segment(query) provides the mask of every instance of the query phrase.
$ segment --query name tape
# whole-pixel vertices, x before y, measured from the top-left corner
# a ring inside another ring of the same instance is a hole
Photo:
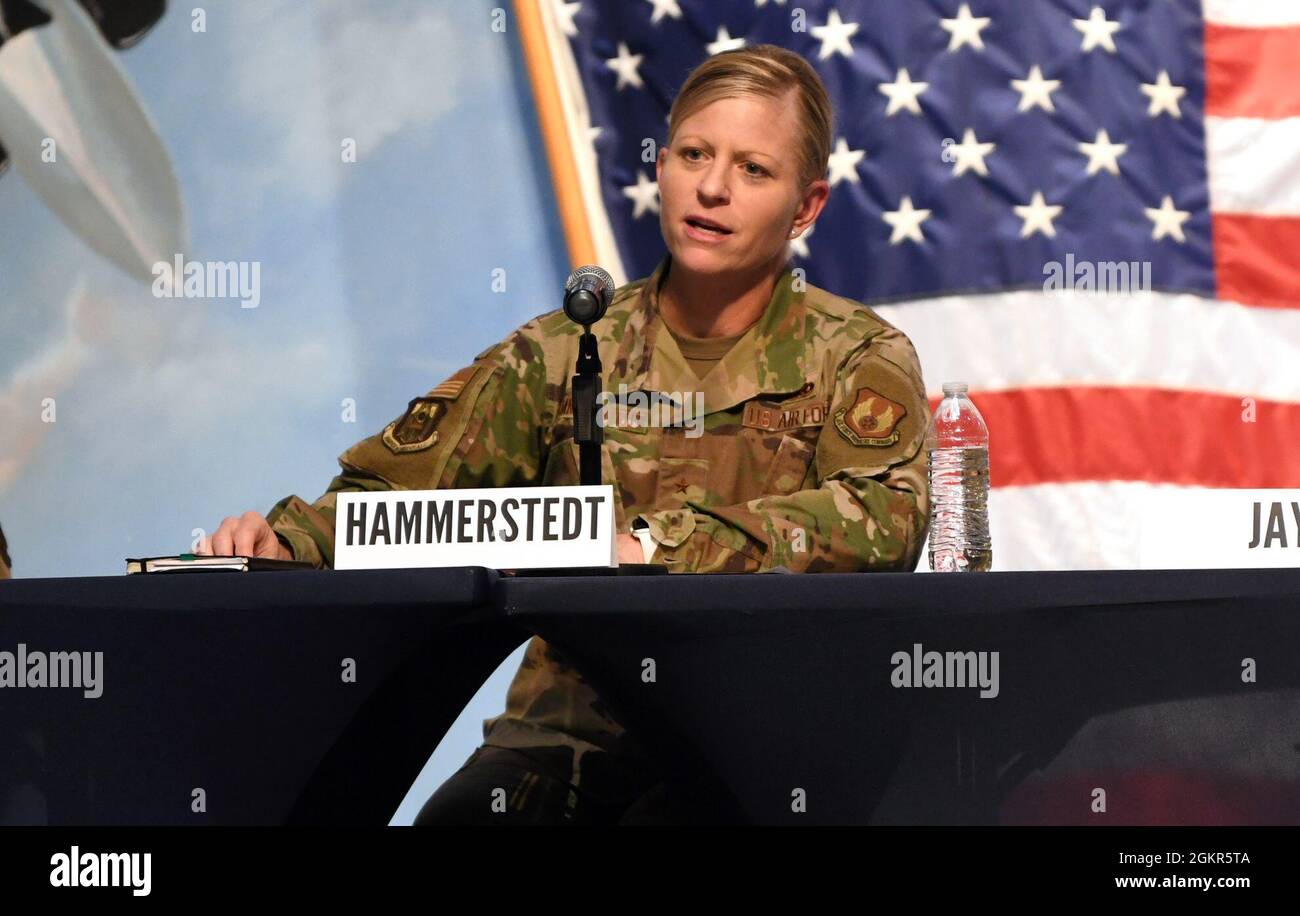
[[[612,485],[340,493],[336,504],[335,569],[365,569],[474,566],[502,569],[577,567],[611,567],[616,565]]]

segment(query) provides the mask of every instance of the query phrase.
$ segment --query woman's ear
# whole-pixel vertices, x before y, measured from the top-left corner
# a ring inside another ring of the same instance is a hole
[[[661,180],[663,167],[668,153],[666,144],[660,146],[656,160],[656,181]]]
[[[830,186],[828,181],[824,179],[818,179],[810,183],[795,214],[795,222],[798,226],[805,227],[816,221],[826,203],[829,195]]]

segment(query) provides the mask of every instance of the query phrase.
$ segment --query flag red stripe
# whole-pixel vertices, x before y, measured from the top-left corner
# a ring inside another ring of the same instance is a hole
[[[1206,115],[1275,119],[1300,115],[1300,80],[1296,80],[1295,67],[1300,39],[1300,27],[1244,28],[1207,24],[1205,30],[1206,88]]]
[[[1246,304],[1293,308],[1300,308],[1300,258],[1295,257],[1300,248],[1300,218],[1232,213],[1212,213],[1214,255],[1219,298]]]
[[[1265,400],[1243,401],[1246,396],[1153,388],[1076,386],[971,392],[990,432],[990,482],[993,487],[1023,486],[1057,482],[1123,480],[1218,488],[1300,488],[1300,404]],[[932,410],[940,399],[931,398]]]

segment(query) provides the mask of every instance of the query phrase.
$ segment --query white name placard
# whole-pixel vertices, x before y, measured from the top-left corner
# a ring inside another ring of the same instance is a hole
[[[611,567],[616,565],[612,485],[339,493],[335,534],[335,569],[357,569],[471,566],[505,569],[576,567]]]
[[[1300,567],[1300,489],[1190,489],[1158,486],[1147,493],[1143,506],[1140,556],[1142,569]]]

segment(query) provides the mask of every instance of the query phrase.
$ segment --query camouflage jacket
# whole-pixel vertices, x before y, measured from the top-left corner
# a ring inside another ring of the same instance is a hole
[[[796,572],[909,571],[915,568],[926,534],[929,513],[924,438],[930,415],[917,357],[908,338],[865,306],[801,282],[793,271],[785,271],[763,316],[701,380],[689,368],[658,313],[657,292],[671,261],[666,257],[651,276],[618,289],[606,316],[595,326],[606,391],[615,398],[604,410],[603,480],[614,485],[617,531],[647,525],[657,547],[651,561],[673,572],[758,572],[783,567]],[[313,505],[293,495],[275,505],[267,520],[296,558],[331,566],[336,493],[347,490],[462,488],[578,484],[580,479],[569,391],[581,329],[557,309],[527,323],[409,406],[402,416],[340,456],[341,472]],[[585,750],[642,753],[581,674],[540,638],[533,638],[508,694],[506,712],[484,723],[486,743],[510,746],[570,745],[579,757]],[[643,409],[637,391],[668,393],[682,412]]]

